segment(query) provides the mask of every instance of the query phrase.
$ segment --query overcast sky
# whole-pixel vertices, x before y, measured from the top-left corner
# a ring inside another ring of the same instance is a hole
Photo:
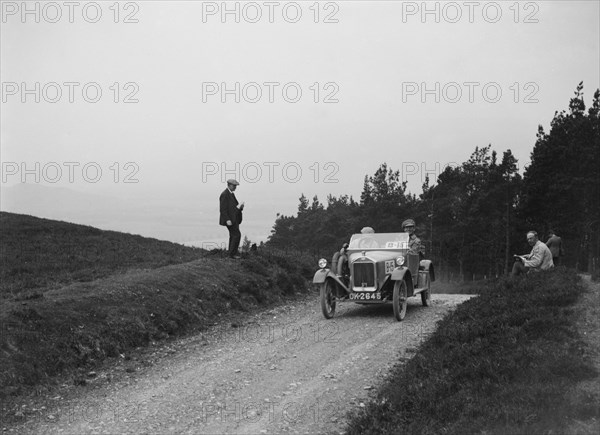
[[[236,195],[247,203],[243,229],[254,240],[265,240],[277,213],[293,214],[301,194],[325,201],[327,193],[360,196],[364,175],[372,175],[382,161],[401,171],[411,192],[419,194],[426,170],[438,174],[446,165],[464,162],[476,146],[491,145],[500,153],[510,147],[522,167],[528,163],[539,123],[547,129],[555,111],[565,109],[578,83],[583,80],[586,105],[599,85],[600,10],[598,1],[550,1],[528,2],[403,2],[399,1],[263,2],[138,1],[134,2],[79,2],[71,7],[63,2],[26,2],[2,2],[1,56],[2,106],[1,151],[3,187],[25,182],[54,187],[62,186],[89,194],[101,193],[131,200],[131,208],[139,207],[135,199],[148,198],[169,208],[177,200],[206,216],[193,236],[196,241],[227,237],[227,230],[218,227],[218,196],[227,178],[237,178],[241,184]]]

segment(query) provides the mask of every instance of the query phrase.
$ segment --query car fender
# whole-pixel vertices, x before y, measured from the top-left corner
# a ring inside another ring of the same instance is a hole
[[[424,270],[429,272],[430,280],[431,282],[435,281],[435,272],[433,262],[430,260],[421,260],[420,263],[420,270]]]
[[[313,283],[315,284],[319,284],[324,283],[327,278],[330,277],[335,277],[335,275],[330,269],[326,268],[325,269],[321,269],[317,270],[313,278]]]
[[[323,284],[328,279],[332,280],[337,284],[336,289],[338,297],[342,297],[344,294],[348,294],[351,292],[340,279],[339,277],[328,269],[321,269],[316,272],[313,278],[313,284]]]
[[[391,280],[396,281],[401,280],[405,280],[407,283],[407,292],[410,297],[413,293],[414,289],[412,276],[409,269],[404,267],[399,267],[392,271],[391,276]]]

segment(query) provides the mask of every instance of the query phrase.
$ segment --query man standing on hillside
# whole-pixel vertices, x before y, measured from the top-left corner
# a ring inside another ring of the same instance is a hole
[[[239,184],[238,180],[230,179],[227,182],[227,187],[221,194],[219,199],[220,207],[220,212],[219,225],[226,226],[229,232],[229,241],[228,254],[229,258],[237,259],[241,258],[238,254],[238,250],[241,238],[241,234],[239,227],[242,221],[242,213],[244,206],[244,201],[240,204],[235,196],[234,192]]]
[[[554,230],[549,230],[548,235],[549,233],[549,238],[546,244],[552,254],[554,266],[558,266],[560,257],[564,255],[562,244],[562,240],[559,236],[555,235]]]
[[[533,231],[529,231],[527,234],[527,240],[532,249],[530,254],[521,256],[515,255],[515,262],[512,271],[512,276],[516,276],[520,274],[529,272],[531,270],[537,272],[550,269],[554,267],[552,258],[552,254],[546,245],[539,240],[537,232]]]
[[[409,249],[408,253],[419,254],[419,258],[422,259],[425,257],[425,246],[421,241],[415,234],[415,223],[413,219],[406,219],[402,224],[403,231],[409,233],[409,240],[408,244]]]

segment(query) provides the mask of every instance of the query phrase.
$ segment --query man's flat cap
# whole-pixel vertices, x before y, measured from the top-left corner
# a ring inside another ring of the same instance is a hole
[[[402,228],[406,227],[407,226],[415,226],[415,224],[414,220],[410,219],[406,219],[402,224]]]

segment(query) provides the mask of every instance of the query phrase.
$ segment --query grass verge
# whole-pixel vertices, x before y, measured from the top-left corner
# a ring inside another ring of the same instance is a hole
[[[92,368],[105,359],[160,339],[206,328],[219,320],[223,313],[247,312],[257,307],[276,303],[298,292],[307,292],[306,273],[296,260],[279,258],[279,263],[265,265],[267,261],[261,253],[250,258],[237,261],[219,258],[207,258],[188,263],[149,270],[134,270],[90,282],[78,282],[45,292],[42,297],[25,301],[4,302],[0,310],[1,333],[0,340],[0,396],[19,394],[23,385],[35,385],[46,381],[67,369],[79,367]]]
[[[586,396],[578,395],[575,400],[566,399],[568,392],[579,382],[597,377],[598,373],[585,354],[586,344],[579,335],[576,324],[578,311],[572,306],[583,292],[583,286],[576,273],[561,268],[551,272],[531,275],[519,280],[503,279],[483,289],[479,297],[467,301],[439,323],[436,331],[422,346],[414,357],[404,365],[398,365],[379,391],[376,399],[357,415],[350,418],[348,434],[413,433],[562,433],[569,421],[600,417],[598,393]]]

